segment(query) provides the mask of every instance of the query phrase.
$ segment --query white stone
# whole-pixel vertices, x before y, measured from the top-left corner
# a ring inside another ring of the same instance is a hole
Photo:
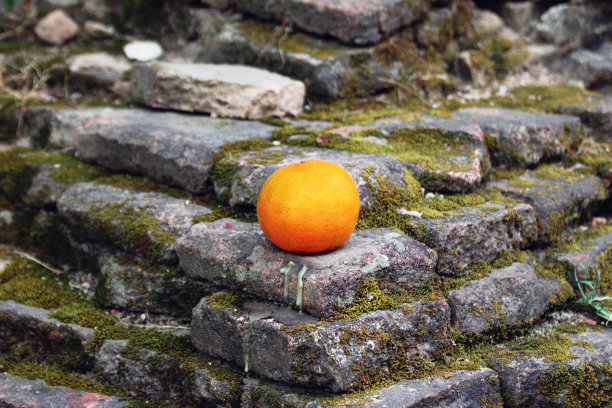
[[[253,119],[269,116],[297,115],[301,113],[305,95],[305,86],[302,82],[264,70],[247,66],[218,64],[200,64],[177,62],[136,63],[132,71],[132,96],[138,101],[152,107],[192,112],[204,112],[221,117],[231,117]]]
[[[124,58],[111,55],[103,52],[96,53],[78,54],[72,57],[68,60],[69,68],[71,72],[94,77],[99,80],[111,82],[115,82],[120,80],[125,72],[131,69],[131,64]]]
[[[34,29],[37,36],[42,40],[51,44],[60,45],[77,35],[80,29],[78,25],[62,10],[55,10],[44,17],[40,20]]]
[[[153,60],[159,58],[163,54],[163,50],[160,44],[156,42],[152,41],[134,41],[125,45],[123,49],[126,56],[130,59],[141,61],[148,61]]]

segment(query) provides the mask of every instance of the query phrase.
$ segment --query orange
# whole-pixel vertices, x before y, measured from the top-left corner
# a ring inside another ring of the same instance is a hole
[[[306,254],[332,250],[342,245],[351,235],[355,227],[359,213],[360,201],[356,185],[349,174],[339,165],[323,160],[308,160],[303,162],[291,164],[276,170],[264,183],[257,200],[257,217],[263,232],[278,247],[290,252]]]

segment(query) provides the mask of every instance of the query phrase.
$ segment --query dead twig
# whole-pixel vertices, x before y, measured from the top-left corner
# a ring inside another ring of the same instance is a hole
[[[58,269],[54,268],[37,258],[31,255],[24,252],[19,251],[15,251],[16,254],[35,263],[44,268],[56,274],[63,274],[64,272]]]

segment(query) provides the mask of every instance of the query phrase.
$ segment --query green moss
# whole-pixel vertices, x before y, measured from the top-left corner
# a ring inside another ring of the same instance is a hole
[[[24,196],[31,183],[31,180],[34,175],[34,171],[21,156],[29,150],[22,148],[15,148],[0,152],[0,196],[6,200],[15,203],[20,201],[22,196]]]
[[[596,364],[582,363],[579,367],[575,368],[562,364],[555,367],[547,373],[539,382],[541,391],[546,397],[548,402],[555,403],[560,400],[563,401],[563,405],[579,408],[601,407],[606,403],[612,401],[612,364]]]
[[[600,276],[600,287],[598,288],[601,294],[607,296],[612,296],[612,247],[608,247],[605,251],[600,254],[596,259],[596,263],[599,268]]]
[[[408,291],[399,289],[387,289],[383,291],[380,286],[379,282],[374,280],[365,280],[356,288],[354,298],[352,302],[337,311],[330,320],[349,319],[365,313],[377,310],[389,310],[398,308],[403,303],[411,302],[415,299]]]
[[[557,180],[564,179],[568,182],[573,182],[586,180],[584,176],[580,174],[557,166],[545,164],[540,166],[536,169],[529,172],[529,174],[537,178],[552,180]]]
[[[496,259],[491,262],[487,262],[480,260],[473,262],[460,278],[453,279],[449,278],[446,283],[446,290],[451,290],[458,289],[466,283],[470,281],[480,279],[486,277],[495,269],[499,269],[507,267],[516,262],[524,263],[529,253],[524,251],[516,250],[501,253]]]
[[[291,126],[291,122],[287,121],[287,120],[275,117],[266,117],[259,119],[259,122],[269,125],[279,127]]]
[[[222,311],[227,308],[233,309],[238,308],[242,300],[244,300],[245,296],[244,294],[237,292],[224,292],[207,297],[206,301],[211,305],[212,309],[218,312]]]
[[[105,174],[105,172],[102,168],[85,163],[68,154],[53,152],[32,151],[23,155],[25,161],[30,164],[34,165],[47,164],[54,165],[57,169],[51,172],[50,176],[55,182],[63,184],[74,184],[80,182],[86,182],[91,181]]]
[[[571,231],[569,236],[565,242],[558,242],[557,246],[550,248],[549,255],[556,254],[556,253],[573,252],[586,251],[592,248],[594,240],[604,235],[612,232],[612,225],[608,224],[598,224],[595,226],[591,226],[585,230],[579,229]]]
[[[100,177],[95,180],[95,184],[108,185],[137,192],[159,192],[176,198],[185,199],[192,199],[193,197],[188,193],[182,190],[176,189],[156,182],[147,177],[143,177],[125,174],[116,174],[104,177]]]
[[[68,323],[75,324],[92,329],[111,326],[118,323],[119,319],[106,311],[94,308],[89,305],[77,305],[71,304],[57,307],[56,309],[49,317]]]
[[[567,282],[566,278],[568,270],[567,266],[560,262],[556,261],[544,265],[537,263],[535,264],[536,272],[540,277],[548,279],[554,278],[560,281],[561,285],[559,293],[551,297],[548,302],[548,307],[550,308],[559,305],[564,304],[567,300],[575,297],[574,291],[571,285]]]

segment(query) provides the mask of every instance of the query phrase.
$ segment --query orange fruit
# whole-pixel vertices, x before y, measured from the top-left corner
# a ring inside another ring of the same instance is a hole
[[[278,247],[290,252],[306,254],[332,250],[342,245],[351,235],[355,227],[359,213],[360,201],[356,185],[349,174],[339,165],[323,160],[309,160],[288,165],[277,170],[264,183],[257,200],[257,217],[263,232]]]

